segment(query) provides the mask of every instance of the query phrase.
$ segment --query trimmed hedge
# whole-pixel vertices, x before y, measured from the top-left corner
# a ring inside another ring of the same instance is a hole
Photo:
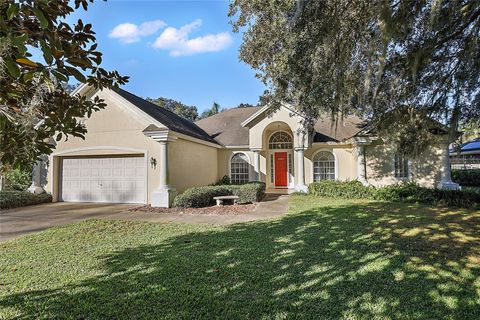
[[[479,186],[480,188],[480,169],[470,169],[468,170],[452,170],[452,180],[462,186]]]
[[[470,208],[479,206],[480,202],[480,193],[470,190],[447,190],[433,189],[421,187],[413,183],[408,183],[396,184],[380,188],[368,187],[364,186],[358,181],[323,181],[310,184],[309,191],[313,195],[329,197],[369,199],[388,201],[414,202],[435,205],[441,205],[453,207],[461,207]]]
[[[45,193],[39,194],[35,194],[25,191],[0,191],[0,209],[6,209],[26,206],[52,202],[52,198],[51,194]]]
[[[309,190],[309,193],[317,196],[330,197],[338,197],[343,198],[354,199],[371,198],[374,188],[365,186],[360,182],[355,180],[353,181],[345,181],[327,180],[312,183],[308,186]]]
[[[239,196],[239,203],[259,202],[265,196],[265,184],[260,182],[252,182],[241,185],[225,185],[211,186],[195,187],[187,189],[185,192],[175,197],[173,207],[194,208],[204,207],[216,204],[212,197],[234,195]]]

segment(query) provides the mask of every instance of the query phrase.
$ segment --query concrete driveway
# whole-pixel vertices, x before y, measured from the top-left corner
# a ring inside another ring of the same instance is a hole
[[[55,203],[39,205],[0,211],[0,241],[4,241],[28,233],[37,232],[54,226],[67,224],[91,218],[108,216],[113,218],[116,215],[138,205],[132,204],[113,204],[91,203],[71,203],[60,202]]]

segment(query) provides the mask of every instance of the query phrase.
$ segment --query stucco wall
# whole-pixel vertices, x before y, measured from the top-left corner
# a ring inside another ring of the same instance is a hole
[[[146,164],[148,168],[147,182],[148,186],[147,197],[147,201],[150,202],[150,196],[151,192],[159,183],[158,169],[152,168],[149,164],[150,157],[159,158],[159,144],[151,139],[144,136],[142,130],[150,123],[135,112],[127,108],[121,106],[121,100],[116,99],[111,93],[105,92],[99,92],[98,95],[105,100],[107,104],[106,108],[100,111],[96,112],[89,118],[85,120],[87,131],[85,139],[70,137],[66,142],[64,139],[58,142],[54,151],[53,155],[50,155],[47,179],[46,191],[52,193],[54,201],[58,200],[58,180],[60,176],[60,161],[62,156],[74,156],[120,154],[134,154],[145,153],[147,157]]]
[[[263,142],[268,133],[265,132],[267,128],[272,131],[279,130],[284,130],[282,123],[288,125],[284,127],[290,129],[293,136],[293,141],[295,147],[308,145],[308,141],[304,138],[303,128],[301,122],[302,118],[286,108],[282,107],[274,113],[262,118],[262,117],[249,125],[250,128],[249,133],[250,148],[262,148],[267,149]],[[279,127],[272,126],[273,123],[278,121]]]
[[[375,186],[382,186],[403,181],[394,177],[394,156],[396,149],[393,145],[387,144],[380,140],[365,148],[366,158],[367,179],[369,183]],[[441,154],[442,150],[438,144],[434,144],[416,157],[410,160],[409,170],[411,175],[409,180],[414,181],[422,186],[429,187],[435,187],[440,180],[441,166]]]
[[[328,151],[333,153],[336,160],[337,180],[354,180],[357,178],[356,159],[355,149],[351,144],[339,145],[333,145],[316,143],[310,148],[305,151],[305,180],[307,185],[313,182],[313,156],[319,151]]]
[[[185,189],[196,186],[204,186],[216,182],[218,178],[217,148],[204,145],[182,139],[179,139],[168,144],[168,161],[169,183],[176,188],[178,193],[182,193]]]
[[[251,181],[255,180],[254,159],[254,153],[248,149],[243,148],[237,148],[235,149],[220,149],[218,152],[218,177],[221,178],[226,175],[230,177],[230,160],[234,153],[240,152],[246,154],[249,160],[250,167],[249,168],[249,175]],[[266,166],[265,153],[261,151],[260,158],[260,163],[261,181],[265,181],[266,177]]]

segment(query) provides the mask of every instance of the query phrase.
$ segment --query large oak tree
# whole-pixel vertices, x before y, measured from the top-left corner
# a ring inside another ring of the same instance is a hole
[[[258,76],[269,88],[263,98],[274,106],[283,100],[292,103],[311,121],[327,112],[338,119],[341,114],[356,114],[367,117],[378,130],[391,134],[410,153],[415,153],[429,137],[431,118],[447,125],[452,142],[456,134],[459,123],[479,119],[480,109],[480,1],[476,0],[297,0],[233,0],[230,10],[234,30],[244,30],[243,41],[240,51],[240,58],[258,71]]]

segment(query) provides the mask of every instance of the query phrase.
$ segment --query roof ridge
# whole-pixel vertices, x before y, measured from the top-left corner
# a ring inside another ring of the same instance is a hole
[[[143,100],[148,103],[155,107],[162,108],[162,110],[164,110],[170,113],[175,116],[187,121],[193,124],[195,124],[196,123],[192,121],[179,115],[172,111],[166,108],[149,101],[146,99],[139,96],[124,89],[119,88],[119,90],[121,90],[131,95]],[[169,99],[168,97],[167,99]]]

